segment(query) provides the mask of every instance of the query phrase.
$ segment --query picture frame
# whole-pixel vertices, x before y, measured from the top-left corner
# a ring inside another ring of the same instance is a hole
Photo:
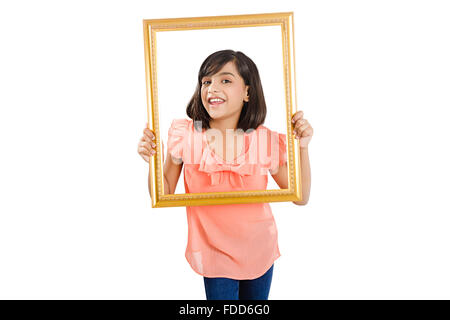
[[[294,26],[294,12],[289,12],[272,13],[157,19],[143,19],[148,128],[155,133],[157,150],[162,150],[163,135],[166,134],[171,119],[180,112],[181,118],[191,94],[201,60],[219,48],[254,53],[249,55],[253,59],[259,59],[258,66],[267,101],[273,99],[268,108],[271,120],[282,129],[278,131],[286,134],[287,159],[289,183],[288,189],[275,189],[201,193],[164,194],[163,155],[159,152],[149,160],[149,186],[153,208],[167,207],[212,205],[265,202],[302,201],[299,142],[295,139],[291,119],[297,110],[297,99],[295,69]]]

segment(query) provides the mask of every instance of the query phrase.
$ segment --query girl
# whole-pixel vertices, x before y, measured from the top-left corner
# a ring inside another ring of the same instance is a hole
[[[165,194],[174,194],[183,165],[186,193],[209,192],[221,192],[241,190],[262,190],[267,188],[267,170],[281,188],[288,188],[288,177],[286,159],[286,135],[277,133],[263,126],[266,114],[266,105],[257,67],[251,59],[240,51],[224,50],[211,54],[200,67],[197,88],[187,107],[187,114],[190,119],[174,119],[169,130],[168,141],[168,154],[164,163]],[[207,299],[236,300],[267,300],[271,283],[274,261],[280,256],[276,226],[269,203],[238,204],[186,207],[188,223],[188,241],[185,256],[194,271],[203,276]],[[296,137],[299,141],[301,159],[303,200],[295,205],[306,205],[310,190],[310,167],[307,147],[314,131],[303,115],[303,111],[293,114],[292,121]],[[146,127],[138,147],[139,154],[148,162],[156,152],[155,135]],[[261,153],[261,149],[269,155],[269,161],[248,161],[249,156]],[[269,138],[261,145],[257,139],[263,135]],[[164,160],[164,143],[162,150]]]

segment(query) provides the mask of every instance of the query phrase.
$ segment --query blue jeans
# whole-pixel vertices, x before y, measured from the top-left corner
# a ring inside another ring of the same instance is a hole
[[[204,277],[204,283],[207,300],[267,300],[269,295],[274,265],[269,269],[265,274],[258,278],[250,280],[238,280],[227,278],[212,278]]]

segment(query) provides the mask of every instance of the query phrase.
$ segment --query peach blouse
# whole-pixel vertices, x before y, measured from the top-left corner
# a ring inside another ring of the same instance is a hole
[[[225,277],[239,280],[254,279],[263,275],[280,255],[278,244],[278,232],[269,203],[252,203],[248,204],[235,204],[186,207],[188,227],[188,239],[185,257],[195,272],[206,277]],[[182,158],[184,165],[184,183],[186,193],[221,192],[244,190],[265,190],[267,186],[267,171],[273,172],[279,165],[286,163],[286,135],[275,132],[262,125],[255,130],[244,133],[244,151],[232,161],[227,162],[214,153],[207,141],[205,129],[199,131],[194,128],[193,120],[183,119],[174,119],[169,130],[167,147],[170,154],[176,158]]]

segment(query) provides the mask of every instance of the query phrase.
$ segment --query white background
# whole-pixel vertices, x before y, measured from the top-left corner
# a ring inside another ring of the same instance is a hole
[[[278,227],[281,256],[275,263],[270,299],[417,299],[450,298],[449,168],[450,46],[450,9],[447,1],[247,1],[230,1],[226,3],[198,1],[28,1],[2,1],[0,7],[0,213],[0,299],[205,299],[203,279],[191,269],[184,257],[187,235],[185,208],[151,209],[147,185],[147,165],[136,152],[146,119],[146,105],[142,19],[294,11],[298,102],[315,131],[309,148],[312,172],[311,198],[306,206],[273,202],[272,207]],[[176,48],[182,57],[185,48]]]

